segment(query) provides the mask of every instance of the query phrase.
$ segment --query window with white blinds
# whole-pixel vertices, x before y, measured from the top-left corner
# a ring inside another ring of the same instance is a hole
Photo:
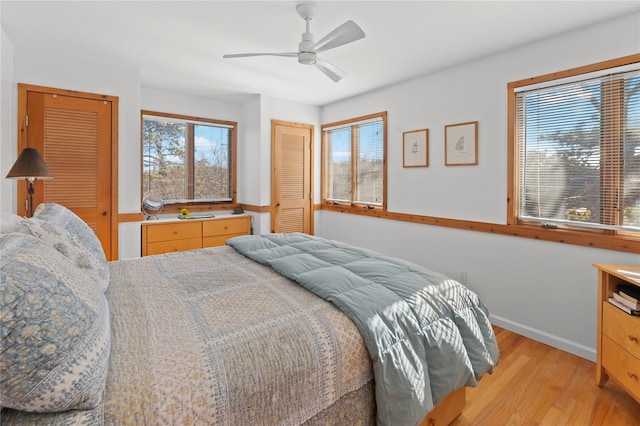
[[[323,136],[324,160],[323,170],[324,192],[324,201],[335,204],[344,203],[377,207],[384,207],[385,181],[386,112],[337,123],[329,124],[322,126]]]
[[[518,219],[522,221],[539,221],[563,226],[597,228],[621,231],[640,232],[640,66],[606,70],[606,74],[575,76],[571,79],[549,81],[532,87],[517,87],[515,97],[515,130],[518,178]]]

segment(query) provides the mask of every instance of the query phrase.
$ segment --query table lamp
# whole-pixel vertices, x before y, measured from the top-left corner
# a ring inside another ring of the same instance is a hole
[[[19,156],[7,175],[6,178],[23,179],[27,180],[29,184],[28,192],[29,196],[29,217],[33,217],[33,195],[34,193],[33,182],[38,179],[53,179],[46,164],[36,149],[32,148],[25,148]]]

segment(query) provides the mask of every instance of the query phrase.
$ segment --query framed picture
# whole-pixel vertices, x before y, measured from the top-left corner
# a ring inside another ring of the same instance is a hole
[[[447,125],[445,127],[445,166],[466,165],[478,165],[478,159],[477,155],[478,149],[478,121]]]
[[[428,129],[421,129],[419,130],[415,130],[403,132],[403,167],[428,167]]]

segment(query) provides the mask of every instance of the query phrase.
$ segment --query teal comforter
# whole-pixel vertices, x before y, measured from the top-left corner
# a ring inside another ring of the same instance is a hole
[[[488,311],[476,294],[454,280],[411,263],[343,243],[299,233],[244,236],[231,239],[226,243],[249,258],[272,267],[281,274],[297,282],[310,291],[336,305],[356,324],[364,339],[370,354],[374,370],[378,425],[416,425],[451,392],[463,386],[475,386],[484,372],[491,372],[499,358],[499,351],[488,316]]]

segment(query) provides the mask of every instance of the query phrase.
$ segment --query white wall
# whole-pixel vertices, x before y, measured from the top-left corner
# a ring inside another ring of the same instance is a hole
[[[261,163],[261,122],[260,118],[261,104],[261,95],[255,95],[241,105],[242,126],[239,126],[239,132],[238,137],[239,141],[238,148],[238,195],[237,193],[238,202],[253,205],[262,205],[263,202],[260,185],[261,170],[264,166]],[[267,199],[263,203],[268,204]]]
[[[16,200],[16,182],[12,180],[4,179],[17,157],[17,143],[8,143],[14,140],[16,133],[15,128],[17,121],[15,109],[16,100],[12,89],[13,69],[13,45],[3,29],[0,28],[0,132],[0,172],[0,211],[9,211],[13,212],[17,211]]]
[[[239,104],[205,97],[184,94],[167,91],[154,88],[147,88],[143,87],[141,90],[141,109],[151,111],[185,115],[206,118],[237,122],[241,121],[241,108]],[[140,145],[140,141],[138,137],[138,145]]]
[[[331,122],[385,110],[388,114],[388,211],[400,212],[502,224],[506,224],[507,200],[507,83],[513,81],[637,53],[640,49],[640,16],[633,15],[545,40],[324,107],[322,121]],[[639,255],[533,240],[320,211],[317,215],[316,234],[349,242],[413,261],[424,266],[459,278],[462,271],[467,271],[469,287],[478,292],[491,311],[493,322],[589,359],[595,359],[597,277],[593,262],[640,264]],[[479,121],[478,166],[444,167],[444,125],[468,121]],[[430,131],[428,168],[402,169],[402,132],[427,127]]]

